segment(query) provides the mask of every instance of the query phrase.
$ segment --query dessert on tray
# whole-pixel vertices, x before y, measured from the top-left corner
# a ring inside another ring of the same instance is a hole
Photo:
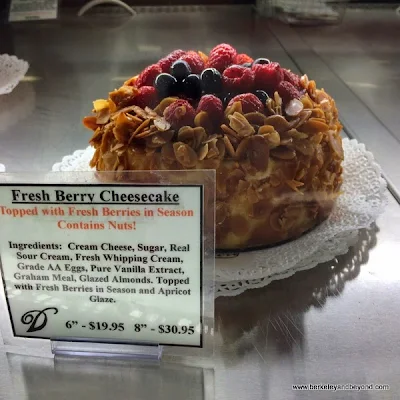
[[[245,54],[240,54],[229,44],[219,44],[207,55],[201,52],[176,50],[155,64],[151,65],[109,94],[108,98],[94,101],[94,115],[83,118],[84,125],[95,132],[89,143],[96,149],[90,166],[99,171],[115,171],[115,180],[125,180],[129,170],[165,170],[216,169],[216,249],[241,250],[267,246],[298,237],[328,217],[341,188],[343,151],[340,134],[341,126],[334,100],[305,75],[300,77],[277,63],[264,58],[253,59]]]

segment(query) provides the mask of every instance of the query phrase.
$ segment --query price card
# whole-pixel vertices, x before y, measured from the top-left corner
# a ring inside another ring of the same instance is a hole
[[[14,336],[28,338],[81,338],[106,339],[116,342],[148,342],[166,345],[202,347],[203,336],[204,216],[204,184],[198,184],[57,184],[7,183],[0,185],[0,243],[3,281],[7,305]]]
[[[56,19],[58,10],[58,0],[11,0],[11,5],[9,15],[9,22],[19,21],[38,20]]]

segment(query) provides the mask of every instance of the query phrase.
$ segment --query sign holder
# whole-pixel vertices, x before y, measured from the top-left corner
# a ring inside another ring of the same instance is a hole
[[[213,352],[214,306],[214,236],[215,171],[186,171],[61,172],[42,174],[0,174],[0,237],[1,283],[5,290],[0,290],[0,329],[6,351],[43,356],[75,356],[102,357],[156,361],[173,359],[179,361],[210,358]]]

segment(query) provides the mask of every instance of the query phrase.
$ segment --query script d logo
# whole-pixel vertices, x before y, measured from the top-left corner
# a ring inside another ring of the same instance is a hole
[[[51,311],[55,314],[58,314],[58,309],[54,307],[50,307],[42,310],[32,310],[25,313],[21,318],[21,322],[26,325],[29,325],[27,332],[34,332],[42,330],[47,324],[48,318],[46,312]]]

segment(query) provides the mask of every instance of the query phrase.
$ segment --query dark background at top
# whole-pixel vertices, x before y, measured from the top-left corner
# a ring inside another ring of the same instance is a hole
[[[169,5],[189,5],[187,4],[196,5],[194,4],[200,5],[235,4],[252,4],[256,3],[256,0],[126,0],[125,2],[129,4],[145,6],[160,5],[168,6]],[[379,1],[367,0],[350,0],[347,2],[354,4],[358,3],[363,4],[396,4],[400,2],[397,0],[383,0]],[[86,3],[88,0],[61,0],[60,3],[61,5],[74,6],[80,6]],[[0,0],[0,4],[3,0]]]

